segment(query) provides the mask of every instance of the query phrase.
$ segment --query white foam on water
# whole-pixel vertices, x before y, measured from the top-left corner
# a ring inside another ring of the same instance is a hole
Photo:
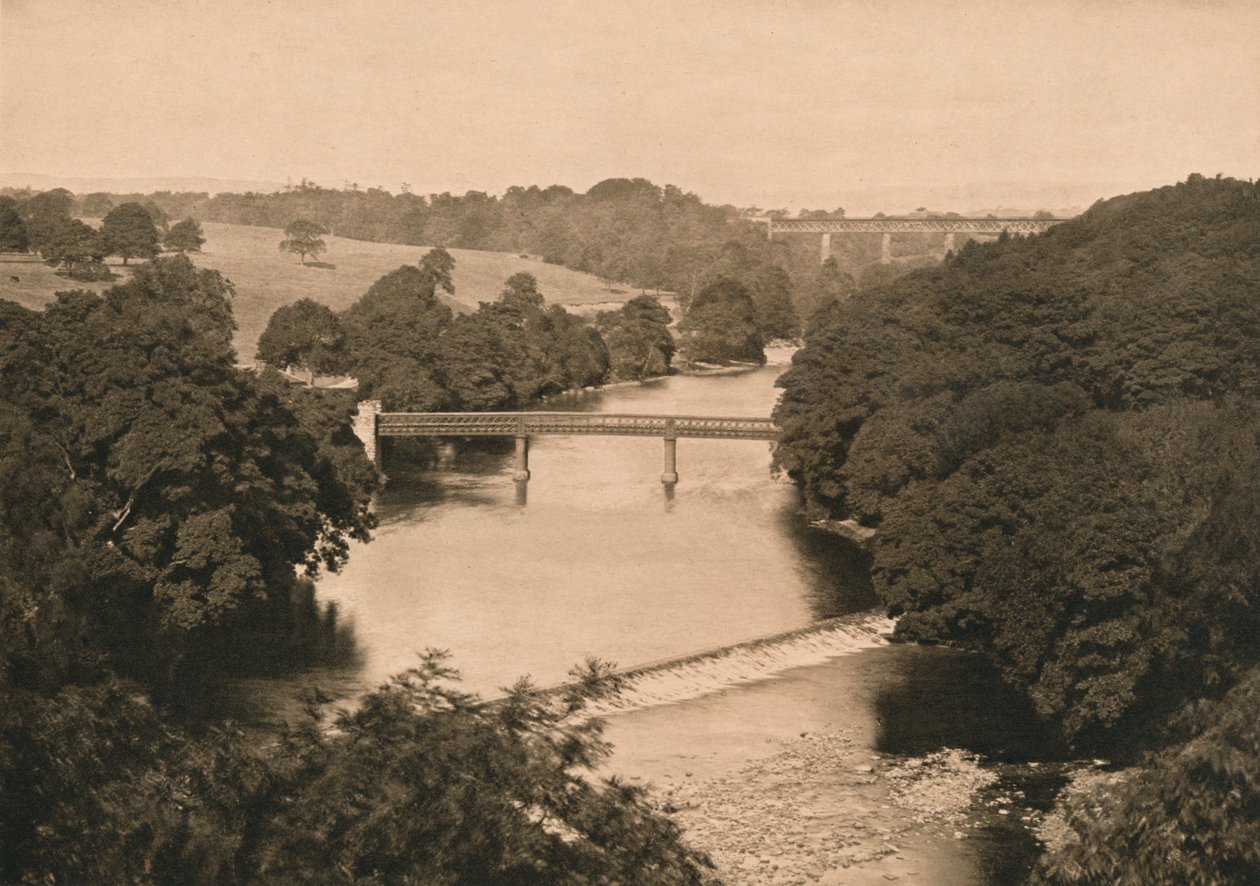
[[[593,702],[583,710],[583,716],[600,716],[690,700],[733,686],[766,679],[789,669],[818,664],[830,659],[887,644],[886,636],[894,629],[895,621],[880,614],[830,619],[800,629],[746,641],[688,656],[665,660],[618,671],[624,689],[615,696]]]

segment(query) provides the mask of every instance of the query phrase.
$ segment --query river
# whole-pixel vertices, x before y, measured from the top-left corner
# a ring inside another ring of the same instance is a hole
[[[524,675],[543,686],[563,681],[569,668],[591,655],[627,668],[730,646],[752,638],[807,628],[792,636],[649,671],[632,685],[627,707],[641,712],[612,717],[612,735],[625,749],[616,762],[624,772],[660,783],[705,769],[715,778],[730,777],[743,765],[785,749],[798,732],[867,724],[849,737],[852,753],[925,754],[940,748],[984,745],[987,734],[1010,735],[1010,725],[990,722],[994,681],[965,656],[883,644],[889,624],[878,615],[860,554],[802,520],[798,493],[786,479],[771,477],[769,443],[686,439],[678,441],[678,483],[672,494],[661,485],[662,441],[651,437],[539,437],[532,442],[526,502],[512,482],[509,450],[467,445],[437,471],[387,453],[389,483],[376,504],[380,525],[369,545],[356,545],[343,572],[320,580],[319,597],[336,603],[341,621],[353,634],[358,656],[353,666],[319,669],[299,676],[248,681],[238,699],[248,699],[259,722],[293,709],[289,701],[298,687],[313,682],[336,696],[351,696],[414,664],[424,648],[447,648],[468,689],[492,696]],[[764,417],[771,413],[787,354],[778,352],[766,367],[725,374],[671,377],[641,385],[611,387],[546,404],[555,409]],[[1023,870],[1029,853],[1027,835],[1008,834],[988,841],[983,852],[932,849],[941,882],[981,882],[978,869]],[[704,754],[689,746],[687,734],[707,734]],[[833,619],[825,632],[807,629],[822,618]],[[837,809],[860,795],[835,794]]]

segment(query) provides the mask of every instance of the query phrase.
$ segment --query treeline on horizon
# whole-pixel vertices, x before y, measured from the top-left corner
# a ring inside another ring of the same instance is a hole
[[[73,195],[61,188],[43,193],[73,200],[73,214],[86,218],[102,218],[119,205],[136,203],[165,221],[180,219],[282,228],[299,218],[319,224],[334,235],[375,242],[499,251],[526,255],[641,289],[674,292],[684,304],[717,275],[732,276],[754,290],[753,275],[783,273],[797,315],[804,320],[830,297],[827,280],[820,280],[818,238],[783,234],[768,242],[765,227],[746,218],[760,209],[710,204],[672,185],[659,186],[643,178],[611,178],[580,194],[563,185],[510,187],[501,196],[473,190],[462,195],[393,193],[382,189],[328,188],[306,181],[277,193],[230,193],[170,192]],[[897,234],[891,239],[896,266],[880,265],[881,234],[834,237],[831,253],[840,276],[866,285],[888,279],[906,267],[932,264],[944,254],[942,234]],[[20,205],[38,195],[9,188],[6,195]],[[843,209],[800,211],[801,218],[843,213]],[[970,238],[958,235],[958,248]]]
[[[1133,767],[1066,802],[1071,833],[1050,846],[1039,876],[1053,883],[1254,883],[1260,856],[1260,347],[1260,184],[1194,175],[1178,185],[1109,200],[1041,235],[966,247],[945,263],[864,291],[817,314],[782,384],[776,464],[800,485],[815,516],[849,520],[874,528],[872,579],[905,639],[945,643],[983,653],[1059,732],[1072,753],[1108,756]]]
[[[589,662],[564,698],[540,695],[521,682],[503,703],[487,706],[459,690],[440,654],[362,697],[355,710],[325,722],[318,694],[307,699],[307,714],[265,740],[221,719],[210,699],[223,681],[286,666],[310,666],[338,653],[335,612],[316,606],[309,577],[345,564],[351,540],[368,540],[374,525],[369,503],[379,480],[348,423],[355,401],[343,392],[314,390],[235,368],[231,284],[218,273],[175,255],[155,258],[103,293],[69,290],[39,312],[0,299],[0,690],[0,883],[458,883],[621,882],[699,884],[709,860],[684,846],[679,828],[647,801],[644,790],[590,774],[609,753],[599,722],[580,716],[587,700],[616,688],[606,664]]]

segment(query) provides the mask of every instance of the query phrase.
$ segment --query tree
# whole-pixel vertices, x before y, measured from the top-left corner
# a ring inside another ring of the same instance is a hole
[[[729,278],[721,278],[702,289],[692,301],[680,327],[682,347],[690,360],[700,362],[751,361],[765,363],[764,344],[757,320],[756,308],[748,291],[741,283]]]
[[[596,319],[596,328],[606,343],[613,375],[620,379],[633,380],[655,375],[668,374],[675,349],[674,341],[669,329],[671,318],[669,311],[661,305],[657,298],[650,296],[639,296],[628,300],[619,311],[600,312]]]
[[[13,201],[3,199],[0,203],[0,252],[26,252],[30,246],[26,225],[17,211]]]
[[[801,332],[800,320],[793,303],[791,279],[785,269],[778,265],[766,264],[757,269],[748,279],[747,286],[756,308],[758,324],[764,339],[794,340]]]
[[[407,411],[431,411],[442,407],[449,400],[449,393],[440,377],[439,339],[452,320],[452,311],[436,298],[434,277],[415,266],[402,266],[379,280],[339,318],[346,335],[347,369],[359,379],[361,395],[379,398],[387,409]]]
[[[195,220],[190,218],[185,219],[171,226],[163,239],[163,245],[169,250],[181,252],[199,252],[205,240],[201,224]]]
[[[45,261],[51,265],[59,265],[71,272],[87,268],[88,265],[101,264],[107,249],[101,234],[79,219],[66,218],[59,221],[45,236],[42,252]]]
[[[70,614],[85,627],[73,636],[76,649],[163,692],[174,691],[197,669],[213,663],[197,653],[235,627],[288,619],[295,567],[336,569],[346,560],[348,539],[368,537],[370,488],[340,469],[328,443],[310,434],[277,393],[234,368],[230,288],[217,272],[196,269],[185,257],[158,260],[137,270],[133,280],[100,296],[85,292],[64,293],[41,314],[18,315],[19,322],[4,324],[5,353],[22,356],[21,374],[0,396],[27,422],[14,425],[23,436],[9,439],[29,451],[22,463],[58,464],[58,473],[33,472],[45,484],[45,515],[38,524],[4,526],[18,538],[32,539],[43,566],[28,579],[51,620]],[[60,527],[50,536],[41,526]]]
[[[422,258],[419,264],[420,270],[432,280],[435,288],[440,288],[448,294],[453,294],[455,290],[453,279],[455,264],[455,260],[445,248],[435,247],[427,252]]]
[[[302,218],[298,218],[290,222],[285,229],[285,239],[281,242],[279,247],[281,251],[300,255],[300,263],[305,264],[305,256],[309,254],[316,258],[326,250],[326,243],[321,237],[329,232],[323,225]]]
[[[70,213],[73,206],[73,196],[69,191],[60,188],[38,194],[18,206],[18,211],[26,225],[30,248],[43,255],[45,245],[51,241],[57,228],[71,217]]]
[[[102,224],[101,237],[107,254],[121,255],[125,266],[131,257],[152,258],[159,253],[159,241],[156,227],[148,212],[139,203],[124,203],[109,211]]]
[[[88,218],[103,218],[114,206],[113,200],[110,194],[101,192],[96,192],[85,195],[80,201],[79,208],[79,214]]]
[[[1260,359],[1253,348],[1260,312],[1250,281],[1260,275],[1260,260],[1250,244],[1260,215],[1255,183],[1193,179],[1176,186],[1105,201],[1043,236],[968,245],[941,266],[909,273],[818,312],[783,384],[776,462],[800,483],[812,511],[874,526],[873,583],[907,638],[942,641],[983,652],[1076,747],[1129,756],[1167,741],[1178,710],[1226,692],[1260,657],[1253,639],[1260,628],[1260,533],[1253,512],[1260,465]]]
[[[290,365],[304,367],[319,372],[332,372],[338,369],[343,358],[344,332],[338,319],[331,309],[310,299],[303,299],[295,303],[278,308],[272,315],[258,342],[257,358],[271,365],[282,368]]]

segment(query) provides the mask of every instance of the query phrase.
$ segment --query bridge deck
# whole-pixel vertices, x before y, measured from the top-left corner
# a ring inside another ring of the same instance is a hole
[[[379,436],[481,436],[608,435],[766,440],[778,440],[779,428],[768,418],[615,414],[559,412],[482,412],[478,413],[381,413],[376,423]]]
[[[1045,231],[1056,224],[1062,223],[1065,219],[1014,218],[989,219],[935,217],[914,219],[898,218],[873,218],[765,219],[772,233],[968,233],[999,234],[1005,231],[1012,233],[1036,233]]]

